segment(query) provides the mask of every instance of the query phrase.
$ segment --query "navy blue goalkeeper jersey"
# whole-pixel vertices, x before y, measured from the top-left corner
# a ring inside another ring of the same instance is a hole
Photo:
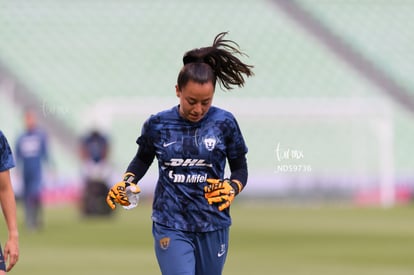
[[[247,148],[237,122],[233,115],[229,112],[216,107],[212,106],[204,117],[198,122],[191,122],[182,118],[179,114],[178,105],[170,109],[152,116],[144,123],[141,135],[137,141],[140,147],[144,147],[144,150],[154,152],[158,160],[159,176],[154,195],[152,218],[154,222],[183,231],[200,232],[212,231],[230,226],[231,220],[228,208],[220,213],[217,204],[209,205],[204,196],[204,188],[207,178],[224,179],[226,160],[239,158],[247,153]]]

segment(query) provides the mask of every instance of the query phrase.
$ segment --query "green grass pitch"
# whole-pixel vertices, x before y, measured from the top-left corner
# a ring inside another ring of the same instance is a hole
[[[346,275],[397,275],[414,274],[414,206],[410,205],[388,209],[329,206],[317,207],[313,206],[305,207],[282,206],[269,203],[261,204],[239,200],[232,207],[233,225],[231,229],[229,254],[223,275],[279,274],[302,275],[321,275],[325,274]],[[112,218],[102,218],[82,219],[75,207],[71,206],[49,207],[45,209],[45,229],[40,232],[28,232],[22,224],[23,214],[19,207],[20,235],[20,259],[11,274],[71,275],[76,274],[95,275],[132,274],[160,274],[153,250],[149,202],[144,201],[138,208],[128,211],[119,208]],[[1,227],[0,236],[3,246],[6,236],[4,221]]]

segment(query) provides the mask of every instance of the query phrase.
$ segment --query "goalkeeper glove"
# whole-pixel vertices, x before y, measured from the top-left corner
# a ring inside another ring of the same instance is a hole
[[[135,178],[135,174],[127,172],[124,176],[124,177],[123,181],[117,183],[110,189],[106,198],[107,203],[111,209],[115,209],[117,203],[122,204],[120,205],[126,206],[130,205],[126,192],[126,188],[129,187],[133,187],[129,189],[132,191],[130,192],[137,194],[141,192],[139,186],[134,183],[133,182]]]
[[[243,186],[238,180],[234,180],[224,179],[225,180],[217,179],[207,179],[208,185],[204,187],[205,197],[209,204],[220,203],[218,207],[219,211],[223,211],[224,209],[228,208],[234,199],[235,196],[242,190]]]

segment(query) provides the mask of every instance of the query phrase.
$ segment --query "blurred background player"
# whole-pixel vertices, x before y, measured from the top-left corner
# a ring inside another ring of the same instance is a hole
[[[5,244],[4,251],[4,255],[0,246],[0,274],[5,274],[6,271],[10,271],[17,262],[19,257],[19,241],[16,212],[16,204],[15,197],[11,182],[10,173],[10,169],[15,166],[10,147],[6,138],[0,130],[0,201],[8,232],[8,238]]]
[[[105,198],[109,189],[108,183],[109,185],[110,169],[108,164],[109,148],[109,142],[107,136],[100,131],[96,129],[91,131],[81,139],[80,146],[80,153],[82,161],[81,174],[82,174],[83,186],[84,192],[80,192],[84,195],[81,199],[81,208],[82,214],[86,216],[97,215],[107,215],[112,213],[105,203]]]
[[[48,142],[46,132],[38,126],[37,116],[33,109],[27,109],[24,114],[24,122],[25,130],[18,138],[16,144],[16,157],[23,184],[23,199],[25,214],[25,220],[27,228],[31,230],[36,230],[41,229],[43,225],[42,208],[42,192],[44,176],[44,165],[48,160]]]
[[[138,151],[126,171],[123,181],[114,185],[108,194],[107,201],[111,208],[115,208],[115,202],[125,206],[130,204],[125,192],[126,187],[133,186],[140,192],[139,188],[135,185],[146,173],[154,158],[157,157],[159,166],[159,176],[154,195],[152,219],[156,255],[162,274],[179,274],[216,275],[222,273],[228,250],[229,228],[231,221],[229,207],[235,196],[241,192],[247,181],[247,163],[246,158],[247,148],[237,122],[232,114],[222,109],[212,106],[213,97],[215,92],[216,81],[220,80],[220,86],[230,90],[234,86],[244,86],[244,76],[252,76],[251,66],[241,62],[234,54],[242,54],[235,42],[223,39],[226,33],[220,33],[215,39],[212,46],[188,51],[183,58],[184,65],[179,73],[176,88],[176,95],[179,99],[179,105],[152,116],[143,125],[141,136],[137,139]],[[231,174],[228,180],[224,178],[226,161],[229,162]]]

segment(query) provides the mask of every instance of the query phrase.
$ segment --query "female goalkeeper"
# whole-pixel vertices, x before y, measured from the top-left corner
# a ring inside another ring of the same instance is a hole
[[[154,195],[152,218],[156,257],[163,275],[178,274],[217,275],[222,273],[228,249],[230,218],[229,207],[233,200],[242,190],[246,184],[248,174],[246,157],[247,149],[241,132],[234,116],[229,112],[212,105],[217,79],[220,86],[228,90],[236,86],[242,87],[245,82],[244,77],[253,75],[252,66],[244,64],[235,55],[243,55],[235,41],[223,39],[227,33],[217,34],[212,46],[194,49],[187,52],[183,58],[184,65],[179,73],[176,86],[176,95],[179,99],[179,105],[152,116],[144,123],[141,134],[136,141],[139,146],[137,153],[126,170],[123,180],[112,187],[108,193],[107,202],[113,210],[116,202],[122,205],[130,205],[124,189],[129,186],[136,186],[136,192],[140,192],[137,183],[147,171],[156,156],[159,168],[159,176]],[[226,160],[231,173],[229,179],[224,176]]]

